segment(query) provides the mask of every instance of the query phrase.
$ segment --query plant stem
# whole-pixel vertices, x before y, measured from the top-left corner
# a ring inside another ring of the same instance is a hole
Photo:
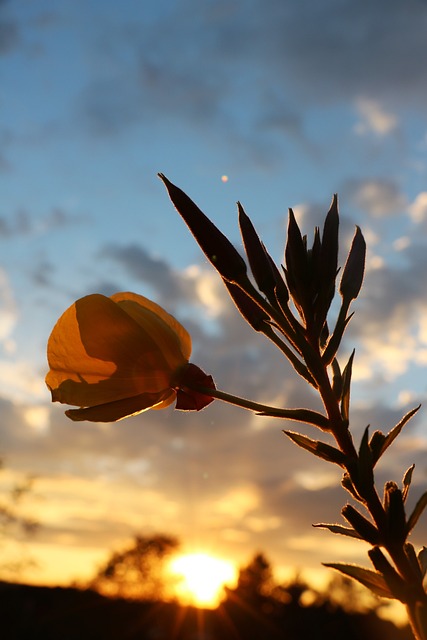
[[[220,390],[193,384],[189,385],[186,381],[186,387],[190,388],[194,391],[213,397],[233,405],[256,412],[257,414],[269,417],[275,417],[312,424],[319,427],[324,430],[327,430],[328,421],[326,416],[312,410],[301,408],[283,409],[255,402]]]

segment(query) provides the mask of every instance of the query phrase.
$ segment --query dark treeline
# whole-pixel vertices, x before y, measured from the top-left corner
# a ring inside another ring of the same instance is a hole
[[[327,593],[320,594],[313,591],[310,586],[297,578],[284,585],[279,585],[274,582],[270,565],[263,554],[258,554],[240,571],[236,588],[226,588],[222,603],[214,610],[180,606],[177,602],[165,600],[160,589],[156,598],[139,600],[120,597],[108,597],[91,588],[54,588],[23,585],[3,582],[0,586],[1,637],[10,640],[288,640],[311,638],[319,640],[411,640],[410,632],[380,618],[377,613],[380,603],[364,609],[357,604],[359,593],[352,583],[339,578],[332,582]],[[115,572],[129,556],[128,549],[125,553],[113,554],[114,564],[108,563],[98,575]],[[132,549],[141,548],[147,554],[146,544],[139,537]],[[149,549],[150,557],[157,556],[159,547]]]

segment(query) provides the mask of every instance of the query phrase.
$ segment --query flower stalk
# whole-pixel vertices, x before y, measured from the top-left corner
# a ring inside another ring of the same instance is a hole
[[[216,389],[211,391],[212,397],[264,415],[307,423],[332,434],[336,447],[295,432],[285,431],[286,435],[296,444],[313,454],[341,467],[343,471],[342,486],[360,506],[360,510],[349,504],[341,511],[349,526],[322,523],[314,526],[328,529],[332,533],[361,539],[372,545],[368,554],[374,569],[339,563],[326,564],[347,576],[354,578],[379,596],[398,599],[406,605],[409,620],[415,640],[427,640],[427,597],[423,584],[427,567],[427,550],[422,550],[417,554],[407,538],[427,504],[427,492],[421,497],[411,515],[407,518],[405,504],[412,478],[413,466],[405,474],[401,489],[394,480],[386,483],[381,501],[374,478],[374,466],[418,409],[412,410],[386,435],[376,430],[370,438],[367,427],[358,448],[355,444],[350,427],[350,402],[351,376],[354,352],[342,370],[338,362],[338,350],[351,317],[350,306],[359,294],[363,282],[366,247],[360,227],[356,228],[338,289],[342,301],[331,334],[328,328],[328,316],[335,293],[338,270],[338,236],[339,226],[338,199],[334,196],[321,233],[316,227],[312,247],[308,246],[307,237],[302,235],[294,214],[290,208],[284,266],[276,266],[259,238],[253,225],[242,206],[238,202],[239,223],[248,263],[247,271],[243,274],[240,261],[210,220],[208,228],[202,222],[207,217],[199,218],[200,225],[194,223],[194,212],[200,210],[160,173],[175,207],[189,227],[197,241],[225,283],[231,297],[247,322],[258,332],[274,343],[295,369],[319,394],[325,410],[324,414],[302,409],[285,409],[266,406]],[[250,268],[255,284],[246,275]],[[197,391],[206,392],[202,386],[194,386]],[[218,250],[212,248],[217,241]],[[211,242],[209,252],[205,247]]]

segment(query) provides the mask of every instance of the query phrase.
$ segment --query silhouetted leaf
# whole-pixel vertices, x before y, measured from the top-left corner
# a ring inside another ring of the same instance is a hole
[[[346,456],[339,450],[334,447],[323,442],[311,439],[304,435],[295,432],[287,431],[283,432],[295,443],[302,448],[327,461],[343,466],[346,460]]]
[[[184,192],[168,180],[163,174],[159,173],[158,175],[166,187],[172,202],[194,236],[196,240],[210,262],[218,271],[222,277],[231,282],[242,283],[247,283],[247,268],[243,259],[229,240],[210,220]]]
[[[377,458],[374,463],[382,456],[385,451],[392,443],[395,439],[400,433],[402,429],[406,424],[415,414],[419,409],[421,405],[419,405],[407,413],[399,422],[385,437],[384,441],[380,450]]]
[[[408,535],[416,524],[422,514],[422,513],[427,505],[427,491],[422,494],[419,500],[418,500],[412,513],[408,519],[406,531]]]
[[[319,523],[311,525],[316,528],[323,528],[327,529],[333,533],[355,538],[362,539],[359,533],[353,529],[336,524],[332,524]]]
[[[393,599],[394,597],[381,574],[371,570],[355,565],[340,563],[323,563],[324,566],[335,569],[343,574],[356,580],[379,596]]]
[[[345,301],[349,302],[358,296],[363,280],[365,264],[366,244],[360,228],[357,225],[356,230],[344,269],[340,285],[340,293]]]
[[[412,479],[413,472],[415,467],[414,463],[405,473],[402,484],[403,484],[403,488],[402,493],[403,501],[406,501]]]
[[[421,569],[423,577],[426,575],[427,569],[427,547],[425,546],[424,545],[418,553],[418,559]]]

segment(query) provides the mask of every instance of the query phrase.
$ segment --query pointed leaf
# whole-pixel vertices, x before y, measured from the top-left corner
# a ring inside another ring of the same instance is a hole
[[[222,279],[232,299],[245,320],[250,324],[255,331],[263,331],[270,319],[266,312],[259,307],[247,293],[237,285],[224,279]]]
[[[362,539],[359,533],[353,529],[336,524],[332,524],[319,523],[311,525],[316,528],[323,528],[327,529],[333,533],[355,538]]]
[[[417,502],[413,511],[411,515],[408,519],[406,531],[407,535],[409,534],[416,524],[422,514],[422,513],[427,505],[427,491],[425,491]]]
[[[423,546],[420,551],[419,551],[417,556],[420,566],[423,577],[426,575],[427,569],[427,547]]]
[[[322,359],[325,365],[329,365],[335,357],[341,342],[344,333],[353,315],[352,313],[347,317],[348,306],[343,303],[341,307],[333,333],[330,336],[322,355]]]
[[[381,431],[377,430],[372,434],[369,442],[369,446],[371,450],[373,462],[374,467],[381,454],[381,450],[384,444],[386,437]]]
[[[381,574],[365,568],[355,565],[340,563],[322,563],[327,567],[332,568],[339,571],[343,574],[356,580],[369,589],[375,594],[380,597],[389,598],[393,599],[394,597]]]
[[[342,395],[343,384],[343,380],[339,364],[336,358],[334,358],[331,363],[332,367],[333,376],[332,381],[332,385],[335,396],[339,401]]]
[[[357,225],[356,230],[344,269],[340,285],[340,294],[348,303],[358,296],[363,280],[365,264],[366,244],[360,229]]]
[[[341,482],[342,486],[359,502],[363,501],[363,499],[357,491],[351,479],[351,478],[348,472],[344,473]]]
[[[246,253],[248,258],[252,273],[260,291],[264,293],[272,305],[276,302],[275,295],[276,281],[272,269],[271,263],[252,223],[250,219],[245,212],[240,202],[238,202],[239,224],[242,237]]]
[[[294,215],[292,209],[289,209],[288,230],[287,241],[285,251],[286,272],[285,270],[288,287],[299,313],[303,319],[307,319],[305,316],[309,307],[308,302],[308,264],[306,242],[302,236]]]
[[[388,530],[387,539],[393,543],[399,545],[403,544],[406,538],[406,517],[403,500],[402,492],[394,481],[388,481],[385,486],[384,506],[387,516]]]
[[[412,464],[406,472],[403,478],[403,488],[402,493],[403,501],[405,502],[407,497],[412,479],[413,472],[416,464]]]
[[[419,582],[422,582],[424,575],[423,571],[413,545],[410,543],[405,543],[404,548],[405,554],[409,561],[414,572],[418,577]]]
[[[163,182],[175,207],[189,228],[207,258],[218,271],[222,277],[231,282],[247,284],[247,270],[245,262],[233,245],[226,237],[209,219],[184,192],[169,181],[162,173],[157,174]]]
[[[419,409],[421,405],[418,405],[417,407],[408,412],[390,432],[386,436],[382,447],[379,454],[378,458],[382,456],[385,451],[392,443],[395,439],[400,433],[402,429],[406,424],[415,414]]]
[[[316,306],[316,322],[318,329],[321,329],[326,319],[327,314],[335,294],[335,282],[338,269],[338,237],[339,221],[337,196],[335,193],[330,208],[325,219],[320,248],[318,277],[319,289],[317,293]]]
[[[360,490],[365,489],[370,491],[374,483],[372,454],[369,445],[369,424],[365,430],[359,447],[358,468],[358,487]]]
[[[352,372],[352,366],[355,353],[354,349],[343,371],[342,378],[342,385],[341,408],[341,414],[344,420],[348,422],[349,421],[350,399],[351,378]]]
[[[332,446],[322,442],[314,440],[296,432],[284,431],[285,434],[296,444],[302,448],[327,461],[343,466],[346,460],[346,456],[339,450]]]
[[[405,582],[393,567],[379,547],[377,546],[369,550],[368,554],[376,570],[380,572],[390,590],[394,597],[402,602],[406,602]]]
[[[379,533],[376,527],[356,509],[351,504],[346,504],[342,510],[342,514],[344,517],[360,535],[362,539],[374,545],[379,544]]]

